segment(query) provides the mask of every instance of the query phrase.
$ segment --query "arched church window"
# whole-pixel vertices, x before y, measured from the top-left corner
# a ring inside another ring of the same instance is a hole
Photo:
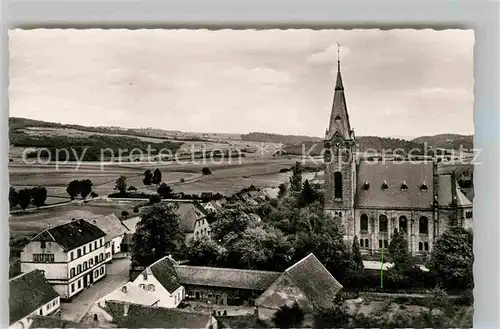
[[[362,214],[360,218],[360,230],[363,231],[368,231],[368,216],[366,214]]]
[[[427,251],[429,250],[429,246],[428,242],[424,242],[424,250]]]
[[[334,175],[334,197],[337,199],[342,199],[342,189],[343,191],[342,182],[342,174],[339,172],[335,172]]]
[[[428,221],[427,217],[423,216],[421,216],[419,222],[419,233],[422,234],[427,234],[428,232]]]
[[[381,215],[379,218],[379,231],[382,232],[388,232],[388,221],[386,216],[385,215]]]
[[[364,247],[364,240],[362,239],[360,239],[360,247]]]
[[[422,251],[423,249],[423,243],[421,242],[419,242],[419,251]]]
[[[399,228],[400,232],[408,233],[407,232],[407,227],[408,223],[407,222],[407,218],[404,216],[400,216],[399,221]]]
[[[365,247],[368,248],[369,246],[369,240],[367,239],[365,239]]]

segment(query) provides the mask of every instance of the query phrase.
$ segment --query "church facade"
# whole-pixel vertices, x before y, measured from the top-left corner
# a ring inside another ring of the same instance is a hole
[[[453,225],[461,225],[465,227],[472,227],[472,195],[465,193],[458,183],[454,170],[442,170],[442,165],[435,160],[409,161],[394,161],[387,159],[376,161],[367,161],[357,154],[355,133],[350,124],[339,61],[330,121],[324,140],[324,154],[325,170],[324,174],[325,210],[342,223],[345,239],[350,241],[357,236],[363,254],[378,253],[383,248],[387,248],[392,233],[396,230],[404,233],[408,242],[409,251],[414,255],[424,255],[431,252],[436,239],[448,228]]]

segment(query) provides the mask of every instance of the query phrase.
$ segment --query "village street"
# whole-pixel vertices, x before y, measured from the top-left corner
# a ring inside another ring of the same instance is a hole
[[[82,319],[97,300],[105,296],[129,280],[129,276],[130,258],[124,258],[122,259],[115,259],[113,262],[106,265],[107,275],[102,279],[77,295],[71,302],[61,303],[61,318],[65,320],[76,322],[80,322]]]

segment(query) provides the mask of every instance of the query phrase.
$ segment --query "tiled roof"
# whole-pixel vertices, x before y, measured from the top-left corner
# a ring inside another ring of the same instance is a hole
[[[160,300],[149,292],[132,283],[133,282],[129,282],[122,286],[121,286],[103,298],[106,301],[119,301],[138,304],[151,306]],[[125,290],[123,289],[125,286]]]
[[[53,241],[59,244],[66,251],[74,249],[97,239],[106,236],[104,232],[96,226],[82,219],[78,219],[62,225],[46,229],[32,239],[32,241]]]
[[[186,285],[192,285],[218,287],[236,288],[254,290],[265,290],[276,280],[281,273],[279,272],[249,270],[198,266],[176,265],[175,267],[181,284]]]
[[[450,206],[452,202],[453,193],[452,192],[452,175],[446,174],[442,175],[439,175],[438,178],[438,202],[439,206]]]
[[[177,262],[167,256],[157,261],[150,266],[144,271],[150,271],[154,276],[162,285],[169,293],[172,293],[181,286],[176,270],[174,266]]]
[[[200,209],[201,207],[194,203],[188,202],[190,203],[184,202],[177,202],[178,207],[175,211],[176,214],[178,214],[180,222],[180,229],[185,233],[189,233],[194,232],[194,227],[197,220],[206,217],[206,213]]]
[[[378,207],[389,208],[393,207],[402,208],[430,208],[433,201],[433,164],[430,162],[405,162],[401,163],[391,162],[369,162],[361,161],[359,165],[356,194],[356,208],[371,207]],[[403,191],[401,188],[403,182],[406,182],[408,189]],[[427,191],[422,191],[420,187],[425,182],[427,187]],[[387,189],[383,191],[382,186],[385,180],[387,184]],[[365,190],[364,186],[365,182],[369,182],[369,188]]]
[[[82,323],[78,323],[61,319],[57,316],[38,316],[32,316],[33,321],[30,328],[85,328],[90,327]]]
[[[9,280],[9,306],[10,324],[11,324],[29,315],[42,306],[59,297],[58,293],[53,288],[46,280],[42,270],[33,270],[33,271],[22,274]]]
[[[211,314],[198,312],[190,312],[178,309],[154,307],[150,307],[134,304],[125,305],[124,303],[114,302],[108,302],[107,308],[115,323],[120,328],[197,328],[195,329],[205,328],[209,325],[212,318]],[[123,316],[126,309],[127,315]]]
[[[90,220],[91,224],[95,225],[101,229],[102,231],[106,233],[106,241],[109,241],[116,237],[124,234],[130,230],[125,226],[123,224],[120,219],[113,214],[110,214],[96,219]]]
[[[325,308],[329,308],[333,305],[335,296],[343,287],[312,253],[307,256],[289,268],[285,271],[292,279],[295,285],[306,295],[308,300],[318,307]]]

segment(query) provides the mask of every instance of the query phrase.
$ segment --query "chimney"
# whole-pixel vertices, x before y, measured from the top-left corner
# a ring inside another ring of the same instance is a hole
[[[123,315],[125,318],[128,314],[129,306],[128,304],[123,304]]]
[[[122,290],[123,293],[127,293],[127,287],[125,286],[123,286],[121,290]]]

